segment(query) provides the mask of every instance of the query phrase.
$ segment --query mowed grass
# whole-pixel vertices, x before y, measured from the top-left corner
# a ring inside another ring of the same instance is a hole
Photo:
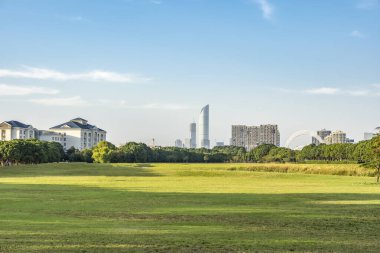
[[[380,252],[380,188],[373,177],[360,177],[295,173],[261,172],[251,168],[258,165],[243,164],[47,164],[41,165],[0,168],[0,252],[285,252]],[[318,165],[323,172],[329,165]],[[339,165],[348,168],[355,165]],[[361,170],[358,166],[352,169]]]

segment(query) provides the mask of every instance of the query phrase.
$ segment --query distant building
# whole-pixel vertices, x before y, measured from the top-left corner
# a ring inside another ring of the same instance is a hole
[[[248,139],[247,132],[247,126],[243,125],[232,125],[231,134],[231,145],[234,146],[242,147],[246,147],[247,143],[247,137]]]
[[[329,145],[331,144],[346,143],[347,141],[346,133],[342,131],[336,131],[332,133],[324,139],[326,144]]]
[[[18,121],[12,120],[10,121],[5,121],[0,124],[0,133],[1,131],[0,140],[3,141],[8,141],[16,139],[33,139],[37,137],[35,135],[36,129],[34,129],[32,125],[25,124]]]
[[[346,143],[354,143],[355,142],[354,139],[346,138]]]
[[[190,148],[191,143],[190,145],[190,139],[188,138],[186,138],[184,142],[184,147],[186,148]]]
[[[322,140],[325,140],[326,137],[330,135],[331,135],[331,131],[329,130],[324,129],[317,131],[317,134],[320,138],[321,137]],[[321,143],[314,137],[312,137],[312,144],[318,145]]]
[[[224,142],[216,142],[216,145],[214,146],[220,147],[224,146]]]
[[[248,126],[247,129],[247,139],[246,149],[249,150],[250,150],[256,147],[262,143],[266,143],[266,140],[262,139],[260,141],[260,133],[262,128],[257,126]]]
[[[199,135],[199,140],[197,144],[200,148],[205,148],[209,149],[210,148],[209,131],[209,105],[207,105],[203,107],[200,113],[199,120],[199,130],[198,137]]]
[[[65,150],[66,144],[66,134],[52,131],[42,130],[37,130],[36,133],[36,138],[42,141],[55,142],[60,143]]]
[[[370,133],[366,132],[365,134],[364,132],[364,140],[370,140],[377,135],[374,133]]]
[[[178,139],[176,140],[175,141],[175,147],[182,148],[183,148],[183,144],[182,140]]]
[[[87,120],[80,118],[76,118],[69,121],[50,128],[50,132],[54,132],[57,133],[62,134],[63,137],[64,149],[69,149],[67,148],[73,147],[80,150],[91,148],[101,141],[106,141],[106,131],[97,127],[93,125],[88,124]]]
[[[266,125],[254,126],[236,125],[232,125],[231,138],[230,144],[234,146],[243,147],[250,150],[262,144],[272,144],[280,147],[280,133],[277,125],[271,125]]]
[[[190,126],[190,142],[189,146],[186,146],[190,148],[195,148],[197,147],[196,140],[196,123],[191,123]]]
[[[278,146],[280,146],[280,133],[277,125],[272,125],[268,124],[266,125],[260,125],[259,134],[259,145],[264,144],[272,144]]]

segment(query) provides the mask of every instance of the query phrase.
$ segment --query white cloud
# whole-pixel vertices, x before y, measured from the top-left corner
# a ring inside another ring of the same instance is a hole
[[[379,0],[359,0],[356,6],[357,8],[362,9],[368,10],[372,9],[378,5],[379,4]]]
[[[90,104],[79,96],[74,96],[76,97],[58,98],[50,98],[36,99],[32,99],[28,101],[30,102],[46,106],[86,106]]]
[[[89,72],[75,73],[67,73],[49,69],[41,68],[28,67],[24,67],[23,70],[18,70],[0,69],[0,77],[19,78],[37,79],[44,80],[69,81],[67,80],[97,81],[102,81],[115,82],[128,83],[149,81],[148,78],[139,77],[131,74],[125,74],[121,73],[98,70],[94,70]]]
[[[320,88],[305,90],[304,93],[318,95],[342,95],[351,96],[370,97],[376,97],[380,96],[380,93],[375,92],[370,90],[371,89],[352,89],[354,90],[348,89],[344,90],[332,87],[322,87],[324,88]]]
[[[375,83],[370,86],[372,86],[376,88],[380,88],[380,83]]]
[[[352,37],[359,38],[364,38],[365,36],[364,34],[357,30],[352,31],[349,35]]]
[[[272,4],[270,4],[268,0],[251,0],[259,6],[262,12],[263,17],[266,19],[270,20],[272,18],[274,10],[274,8]]]
[[[37,94],[42,94],[49,95],[58,94],[59,92],[58,90],[42,87],[31,87],[19,86],[4,84],[0,84],[0,96],[21,96]]]
[[[318,88],[306,90],[305,92],[309,94],[315,94],[328,95],[332,95],[337,94],[340,90],[336,88],[326,87],[321,87],[323,88]]]
[[[278,92],[292,94],[301,94],[318,95],[339,96],[346,96],[367,97],[380,97],[380,92],[375,88],[380,88],[380,84],[373,84],[366,87],[367,88],[357,89],[343,89],[332,87],[326,87],[316,88],[304,90],[295,90],[279,88],[273,89],[274,90]]]

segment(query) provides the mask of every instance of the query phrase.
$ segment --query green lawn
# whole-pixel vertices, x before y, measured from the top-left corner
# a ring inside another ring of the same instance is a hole
[[[134,164],[103,165],[97,164],[47,164],[41,165],[0,168],[0,252],[190,252],[380,252],[380,188],[373,177],[321,175],[252,171],[252,165],[214,164]]]

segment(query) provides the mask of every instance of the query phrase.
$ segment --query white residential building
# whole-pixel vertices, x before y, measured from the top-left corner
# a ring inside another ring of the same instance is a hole
[[[87,120],[80,118],[76,118],[69,121],[56,126],[50,128],[50,132],[54,132],[60,134],[59,136],[54,136],[60,138],[62,135],[63,141],[62,140],[63,146],[66,150],[72,147],[81,150],[91,148],[101,141],[106,141],[106,131],[97,127],[93,125],[88,124]]]
[[[18,121],[13,120],[11,121],[5,121],[0,124],[0,140],[3,141],[8,141],[16,139],[32,139],[36,138],[35,134],[36,130],[34,129],[32,125],[28,125],[20,122]]]
[[[38,130],[37,132],[36,130],[36,135],[37,139],[42,140],[40,141],[55,142],[60,143],[65,149],[66,145],[66,136],[64,133],[60,133],[51,131],[42,130]]]

